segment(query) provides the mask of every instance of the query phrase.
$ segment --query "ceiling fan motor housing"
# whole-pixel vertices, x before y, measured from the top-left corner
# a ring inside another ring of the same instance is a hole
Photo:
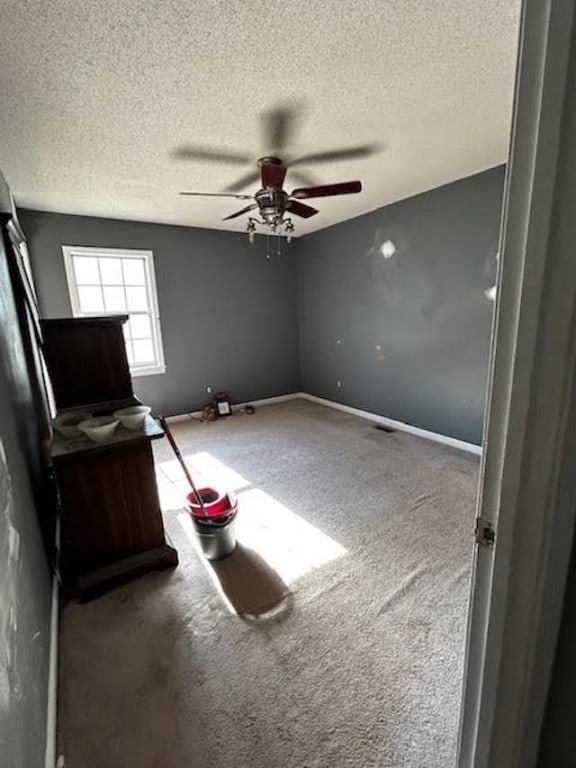
[[[275,156],[266,156],[258,159],[258,165],[261,167],[266,164],[271,165],[282,166],[284,165],[283,160]]]
[[[288,197],[286,193],[281,189],[268,187],[259,190],[255,195],[255,199],[258,205],[262,218],[269,224],[276,224],[282,221],[286,208]]]

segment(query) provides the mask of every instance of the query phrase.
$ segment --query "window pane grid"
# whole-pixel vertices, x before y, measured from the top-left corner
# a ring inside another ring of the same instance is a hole
[[[77,280],[76,282],[77,286],[82,287],[103,287],[101,286],[110,287],[119,287],[122,285],[128,288],[145,288],[145,286],[135,284],[125,283],[114,283],[103,281],[105,282],[81,282]]]
[[[126,287],[124,281],[124,276],[123,263],[121,259],[120,261],[121,270],[122,278],[122,286],[124,297],[124,304],[127,309],[128,306],[127,302]],[[132,358],[131,363],[133,363],[133,355],[132,353]]]
[[[100,272],[103,285],[117,286],[121,286],[123,281],[121,263],[121,259],[117,257],[103,257],[99,259],[100,265]]]
[[[84,251],[80,254],[70,253],[68,257],[71,265],[74,285],[70,287],[75,294],[80,315],[127,314],[129,318],[123,329],[127,355],[130,366],[134,369],[160,365],[162,360],[159,332],[154,304],[149,261],[146,255],[122,255],[90,253]]]
[[[76,256],[73,259],[75,278],[76,285],[95,285],[99,279],[96,257]]]
[[[129,321],[124,327],[124,334],[131,365],[136,367],[149,365],[154,363],[157,357],[156,345],[152,329],[151,313],[147,312],[142,312],[138,313],[129,313]]]

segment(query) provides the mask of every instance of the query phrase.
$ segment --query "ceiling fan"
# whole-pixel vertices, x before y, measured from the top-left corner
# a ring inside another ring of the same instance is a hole
[[[181,195],[196,196],[229,197],[241,200],[252,200],[251,204],[225,217],[224,222],[258,210],[260,220],[249,215],[247,231],[252,242],[258,223],[278,234],[283,231],[290,239],[294,231],[294,225],[288,215],[309,218],[319,213],[317,209],[300,201],[315,198],[358,193],[362,190],[361,181],[354,181],[324,185],[315,183],[313,178],[293,167],[299,165],[355,159],[369,156],[378,150],[375,144],[342,148],[306,155],[283,161],[278,155],[285,152],[297,112],[293,106],[273,109],[262,116],[265,145],[273,148],[273,153],[257,160],[257,170],[248,173],[226,188],[224,193],[180,192]],[[244,153],[225,151],[210,148],[185,146],[178,149],[174,154],[178,159],[207,160],[220,163],[243,164],[251,160],[250,156]],[[287,193],[284,188],[284,182],[289,168],[290,175],[307,185]],[[240,190],[260,180],[261,186],[254,194],[241,194]]]

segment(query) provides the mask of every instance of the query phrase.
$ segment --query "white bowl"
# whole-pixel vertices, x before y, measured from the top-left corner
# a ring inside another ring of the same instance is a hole
[[[142,428],[147,415],[151,412],[151,408],[148,406],[141,405],[124,408],[113,412],[114,418],[118,419],[127,430],[136,431]]]
[[[57,415],[53,422],[54,429],[64,438],[71,438],[76,437],[80,434],[79,425],[81,422],[91,418],[93,414],[86,412],[78,412],[74,413],[62,413]]]
[[[119,422],[111,416],[102,416],[91,418],[81,422],[78,427],[88,438],[95,442],[103,442],[111,438]]]

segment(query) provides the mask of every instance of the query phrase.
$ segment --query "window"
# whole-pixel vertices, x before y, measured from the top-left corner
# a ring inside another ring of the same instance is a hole
[[[148,375],[165,371],[160,329],[152,252],[84,247],[62,246],[73,315],[80,317],[111,314],[127,314],[130,318],[124,327],[127,354],[132,375]]]

